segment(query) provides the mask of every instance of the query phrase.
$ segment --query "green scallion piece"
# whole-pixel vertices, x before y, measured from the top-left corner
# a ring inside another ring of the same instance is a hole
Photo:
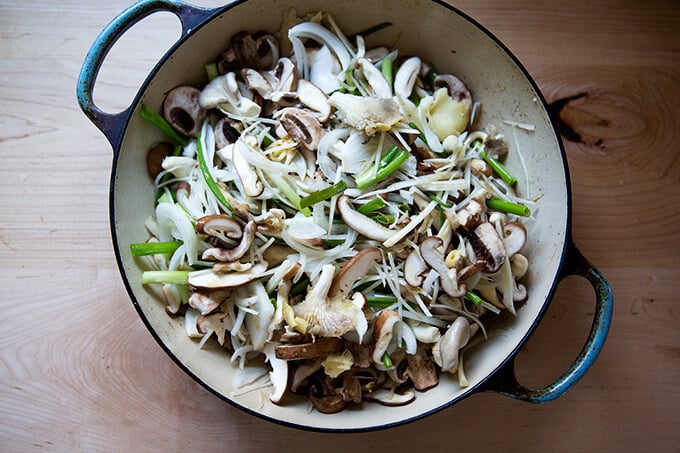
[[[385,352],[382,357],[381,360],[384,366],[388,369],[393,367],[393,363],[391,359],[391,358],[387,352]]]
[[[179,133],[160,115],[142,103],[140,111],[141,117],[156,127],[167,136],[183,146],[185,146],[189,141],[188,139]]]
[[[516,179],[507,169],[501,162],[488,155],[484,150],[480,150],[479,153],[483,160],[487,162],[498,175],[510,186],[514,185],[517,181]]]
[[[171,271],[145,271],[142,273],[141,282],[143,284],[187,284],[188,276],[190,271],[184,270]]]
[[[371,296],[366,298],[368,305],[372,307],[379,308],[385,308],[397,303],[397,298],[393,296]]]
[[[372,215],[371,214],[370,218],[380,224],[385,225],[389,225],[393,223],[395,219],[395,217],[393,214],[377,213]]]
[[[317,203],[331,198],[342,193],[347,188],[347,184],[342,179],[336,183],[319,191],[313,193],[305,197],[300,200],[300,208],[303,209],[313,205]]]
[[[381,69],[382,73],[391,88],[393,85],[393,61],[391,57],[387,57],[382,60],[381,65]]]
[[[211,173],[205,158],[201,143],[201,135],[199,134],[197,141],[197,155],[202,175],[206,184],[211,192],[222,206],[233,214],[233,208],[225,197]]]
[[[417,126],[414,122],[409,122],[409,126],[414,129],[418,130],[419,134],[418,137],[426,144],[427,144],[427,140],[424,134]]]
[[[479,306],[484,301],[479,295],[472,291],[467,291],[465,297],[473,303],[474,305]]]
[[[308,278],[304,275],[298,282],[293,285],[290,291],[290,295],[294,297],[302,294],[306,293],[308,287],[310,282]]]
[[[433,194],[432,193],[428,193],[427,195],[429,199],[436,202],[440,207],[445,208],[450,208],[454,206],[449,203],[445,202]]]
[[[302,207],[300,203],[301,203],[301,198],[293,188],[279,175],[274,173],[271,173],[267,175],[282,193],[303,215],[307,217],[311,216],[311,210],[307,207]]]
[[[401,165],[408,157],[409,153],[396,147],[394,147],[382,158],[377,171],[372,167],[368,169],[356,177],[355,181],[358,188],[362,190],[385,179],[398,169]]]
[[[322,239],[323,243],[328,247],[335,247],[340,245],[344,243],[345,241],[346,240],[338,239]]]
[[[130,244],[130,247],[132,255],[137,257],[158,254],[170,254],[176,251],[177,249],[182,243],[178,241],[171,241],[169,242],[154,242],[134,243]]]
[[[387,206],[386,202],[380,197],[377,197],[360,206],[357,211],[363,214],[368,214],[382,209]]]
[[[213,62],[205,64],[205,69],[207,78],[211,81],[212,80],[219,76],[219,75],[216,62]]]
[[[525,217],[529,217],[531,215],[531,211],[527,206],[516,203],[498,198],[487,198],[486,203],[487,207],[490,209],[517,215]]]

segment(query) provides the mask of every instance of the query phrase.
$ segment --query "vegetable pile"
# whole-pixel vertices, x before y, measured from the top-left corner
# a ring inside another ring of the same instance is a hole
[[[144,222],[151,236],[146,242],[131,244],[131,252],[145,268],[141,282],[156,293],[170,315],[183,321],[187,334],[201,345],[216,340],[241,368],[260,367],[272,402],[280,404],[292,393],[306,395],[318,412],[332,413],[369,399],[388,405],[408,404],[420,393],[436,386],[443,375],[452,374],[463,388],[468,385],[462,359],[474,336],[482,341],[488,335],[483,322],[506,311],[512,313],[528,294],[521,280],[530,265],[521,251],[528,237],[522,218],[531,217],[530,202],[516,195],[516,179],[503,164],[509,151],[503,135],[492,126],[476,129],[479,108],[465,84],[453,74],[439,74],[431,63],[386,47],[366,48],[364,37],[391,24],[383,24],[348,38],[329,15],[321,13],[299,18],[291,10],[278,34],[241,32],[231,37],[228,48],[205,67],[208,81],[203,87],[179,86],[168,92],[159,113],[143,105],[141,115],[168,137],[149,150],[147,164],[157,188],[155,214]]]

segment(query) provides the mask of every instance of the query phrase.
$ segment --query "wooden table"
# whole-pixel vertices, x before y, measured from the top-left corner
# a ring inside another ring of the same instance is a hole
[[[347,436],[302,432],[270,423],[238,411],[207,392],[177,368],[152,339],[129,302],[117,269],[110,241],[107,206],[111,151],[108,142],[80,111],[75,101],[75,80],[85,53],[100,29],[129,3],[123,0],[96,2],[81,0],[0,1],[0,259],[2,290],[0,324],[0,451],[346,451],[350,449],[396,451],[680,451],[680,305],[677,298],[680,273],[680,2],[657,0],[651,2],[526,0],[456,1],[455,5],[481,22],[506,43],[532,73],[549,102],[560,102],[573,195],[573,235],[582,252],[610,279],[616,298],[613,324],[604,351],[585,378],[562,398],[545,406],[532,406],[493,394],[478,394],[417,423],[385,431]],[[519,355],[518,377],[528,386],[544,386],[565,369],[582,346],[593,315],[593,291],[584,280],[574,277],[563,282],[541,326]],[[96,102],[110,112],[126,108],[151,66],[178,34],[178,24],[169,14],[159,14],[134,27],[108,57],[95,91]]]

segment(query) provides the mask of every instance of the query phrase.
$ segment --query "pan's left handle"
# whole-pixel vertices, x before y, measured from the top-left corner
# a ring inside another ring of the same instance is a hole
[[[124,34],[128,29],[141,20],[156,12],[165,11],[174,13],[180,20],[182,28],[182,38],[213,15],[216,10],[194,6],[175,0],[140,0],[124,10],[107,25],[96,38],[89,50],[84,60],[77,82],[76,91],[77,99],[81,109],[88,117],[102,132],[116,150],[122,139],[123,131],[133,107],[129,106],[123,111],[116,113],[107,113],[98,108],[93,102],[93,90],[96,79],[103,62],[111,48]]]

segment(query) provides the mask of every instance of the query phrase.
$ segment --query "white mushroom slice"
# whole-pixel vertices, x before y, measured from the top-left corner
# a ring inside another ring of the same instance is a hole
[[[299,79],[297,86],[297,97],[302,104],[318,113],[317,118],[321,123],[325,123],[329,119],[331,112],[331,108],[326,95],[322,90],[312,83],[304,79]]]
[[[433,348],[433,356],[438,365],[440,365],[442,371],[452,373],[456,371],[458,366],[460,349],[468,343],[470,336],[470,325],[465,317],[459,315],[446,332]]]
[[[200,94],[199,90],[190,86],[180,86],[171,90],[167,95],[163,103],[163,115],[173,128],[186,135],[193,137],[197,137],[207,113],[199,102]]]
[[[367,58],[359,58],[356,64],[363,74],[371,90],[371,94],[380,98],[392,98],[392,88],[386,79],[381,70],[377,69]]]
[[[509,222],[503,225],[503,236],[502,240],[507,256],[512,258],[515,254],[519,252],[526,242],[527,234],[526,229],[523,224],[516,222]]]
[[[205,315],[209,314],[219,307],[229,293],[222,291],[217,291],[209,293],[193,292],[189,297],[188,302],[191,307],[199,311],[201,315]]]
[[[337,109],[336,113],[339,119],[348,125],[356,129],[364,131],[369,136],[376,134],[378,132],[386,132],[403,119],[397,102],[392,98],[384,98],[357,96],[336,91],[330,96],[328,101],[331,106]]]
[[[438,384],[439,380],[437,371],[434,363],[428,356],[426,352],[426,347],[420,346],[415,354],[408,354],[406,357],[408,364],[407,374],[413,383],[415,390],[424,391],[434,387]]]
[[[414,391],[409,389],[401,393],[387,389],[379,389],[364,395],[364,399],[376,402],[386,406],[400,406],[408,404],[415,400],[416,396]]]
[[[246,117],[255,117],[259,116],[261,109],[259,105],[243,95],[241,91],[234,72],[229,73],[216,77],[207,84],[200,93],[199,102],[202,108],[206,109],[215,108],[220,108],[230,113]]]
[[[273,208],[253,218],[258,228],[258,232],[266,235],[275,236],[280,236],[280,235],[284,228],[285,212],[281,209]]]
[[[282,403],[289,390],[291,378],[287,361],[277,358],[275,354],[275,345],[268,342],[263,351],[266,357],[266,360],[270,365],[272,369],[269,373],[270,380],[272,384],[272,390],[269,396],[270,401],[275,404],[279,404]]]
[[[401,320],[400,316],[393,310],[389,309],[383,309],[376,319],[373,334],[374,345],[371,357],[374,363],[381,365],[383,356],[385,354],[393,336],[393,331],[395,324]]]
[[[423,260],[418,250],[416,249],[409,254],[404,262],[404,278],[408,284],[414,287],[420,287],[423,281],[423,274],[428,270],[427,265]]]
[[[221,289],[232,288],[242,286],[260,277],[267,269],[267,265],[263,263],[258,263],[245,272],[238,272],[223,274],[215,274],[212,269],[207,269],[191,272],[188,274],[188,284],[194,288],[207,289]]]
[[[440,331],[438,327],[423,323],[417,322],[408,322],[411,327],[417,340],[422,343],[430,344],[438,341],[441,336]]]
[[[277,358],[283,360],[302,360],[323,357],[331,353],[340,351],[344,345],[344,340],[336,337],[319,338],[315,341],[310,343],[292,344],[280,344],[275,347],[275,353]]]
[[[478,261],[484,261],[486,264],[484,271],[490,273],[498,271],[505,260],[506,254],[503,244],[495,228],[492,224],[485,222],[476,227],[469,235],[469,240],[471,244]]]
[[[343,220],[349,227],[368,238],[383,242],[391,238],[397,231],[388,229],[366,216],[355,210],[351,204],[348,196],[342,194],[337,201],[337,208]]]
[[[394,77],[394,93],[404,99],[408,99],[410,97],[421,67],[421,60],[417,57],[411,57],[402,63]]]
[[[461,297],[465,295],[466,291],[466,285],[458,282],[457,270],[454,268],[449,269],[446,265],[444,255],[439,249],[443,244],[442,239],[436,236],[432,236],[423,240],[420,245],[420,254],[424,261],[438,273],[442,290],[451,297]]]

